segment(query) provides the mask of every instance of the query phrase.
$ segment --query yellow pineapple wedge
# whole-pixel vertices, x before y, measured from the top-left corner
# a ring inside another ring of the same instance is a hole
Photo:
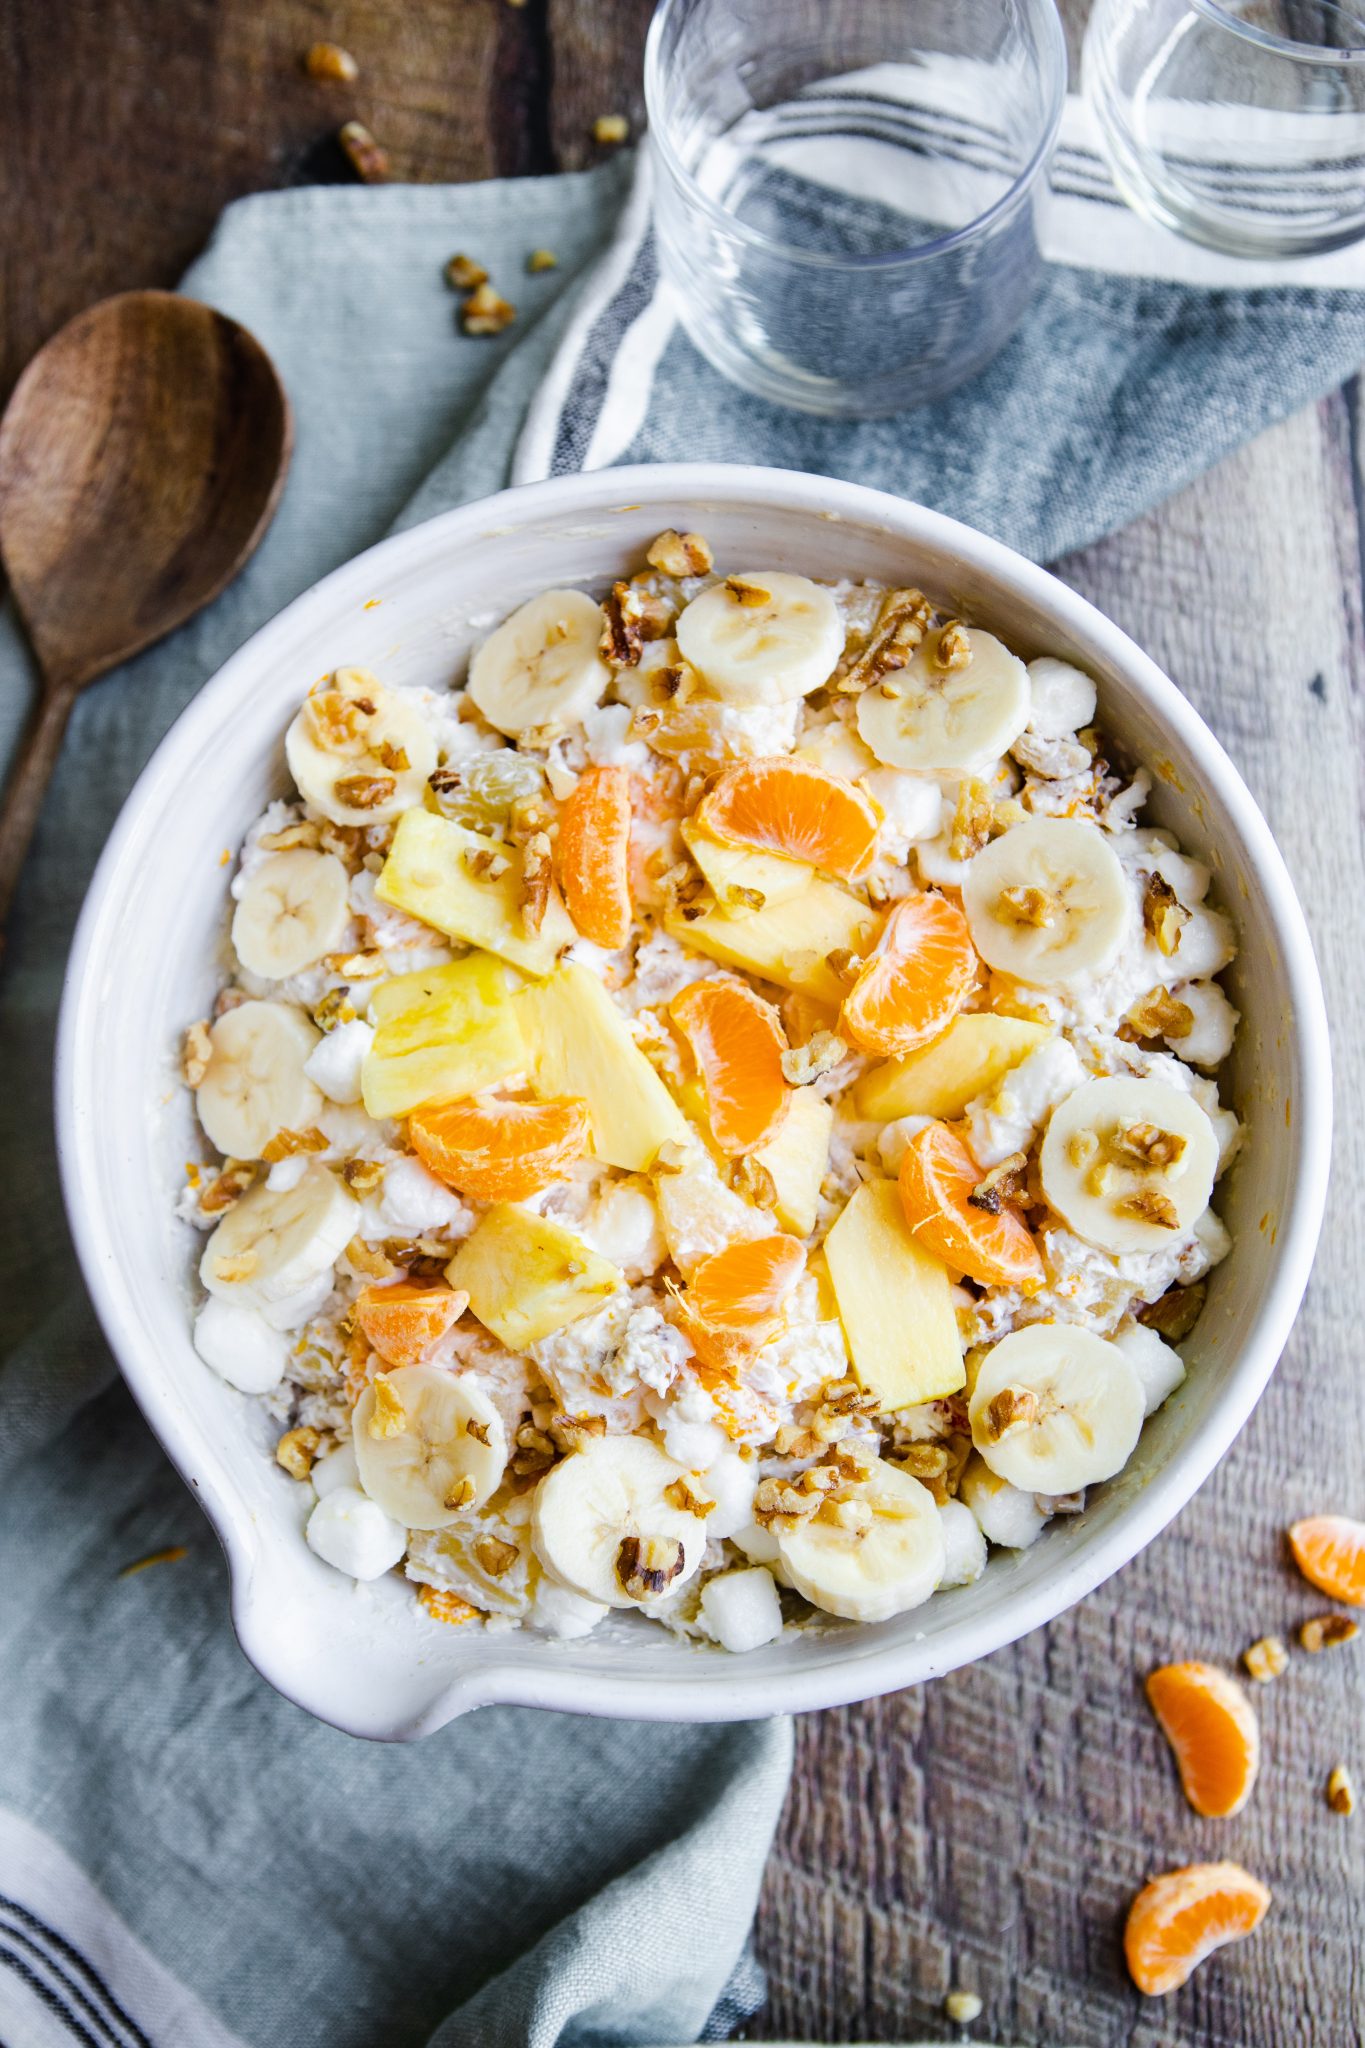
[[[521,851],[418,807],[403,813],[375,891],[380,900],[455,938],[488,951],[533,975],[548,974],[560,950],[575,939],[575,930],[557,893],[552,893],[538,934],[527,933],[521,905]]]
[[[910,1114],[952,1119],[961,1116],[969,1102],[992,1089],[1012,1069],[1032,1053],[1051,1035],[1050,1026],[976,1011],[957,1017],[940,1037],[911,1054],[885,1062],[870,1070],[857,1085],[855,1100],[860,1116],[887,1122]]]
[[[732,916],[717,908],[690,922],[675,909],[665,913],[665,928],[682,944],[723,963],[745,969],[766,980],[804,993],[833,1009],[840,1003],[846,987],[828,966],[826,956],[837,950],[865,954],[874,944],[882,922],[879,914],[846,890],[833,883],[815,879],[800,894],[744,915]]]
[[[809,1087],[798,1089],[775,1136],[754,1151],[753,1158],[771,1176],[775,1190],[774,1211],[783,1228],[803,1238],[815,1228],[820,1185],[826,1170],[834,1115],[832,1107]]]
[[[545,1336],[599,1309],[624,1283],[622,1272],[560,1223],[508,1203],[490,1207],[470,1237],[461,1244],[445,1270],[451,1286],[467,1291],[472,1312],[510,1351],[522,1351]]]
[[[964,1387],[965,1371],[946,1267],[917,1243],[904,1219],[895,1181],[874,1179],[860,1186],[825,1239],[825,1253],[857,1377],[888,1411],[946,1396]]]
[[[628,1171],[648,1171],[665,1141],[688,1143],[691,1136],[684,1114],[631,1035],[626,1021],[596,977],[581,965],[566,962],[540,984],[526,988],[520,999],[522,1030],[531,1055],[536,1091],[546,1097],[575,1097],[587,1102],[592,1128],[594,1156]]]
[[[362,1067],[362,1092],[366,1113],[377,1118],[401,1116],[429,1100],[470,1095],[524,1069],[528,1060],[514,998],[522,978],[487,952],[475,952],[447,965],[396,977],[378,986],[371,999],[369,1018],[377,1030]]]
[[[682,838],[719,905],[737,915],[752,914],[753,904],[745,904],[736,891],[756,890],[767,903],[779,903],[803,892],[813,879],[813,869],[806,863],[752,849],[725,844],[688,819],[681,827]]]

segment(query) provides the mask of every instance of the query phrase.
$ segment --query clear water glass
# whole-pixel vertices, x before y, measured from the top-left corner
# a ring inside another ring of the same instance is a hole
[[[826,416],[874,416],[934,399],[979,370],[1009,339],[1035,285],[1039,264],[1035,214],[1065,95],[1066,50],[1054,0],[660,0],[646,54],[646,91],[655,174],[655,222],[660,263],[686,330],[702,353],[730,379],[770,400]]]
[[[1329,0],[1095,0],[1084,43],[1083,80],[1118,187],[1136,210],[1196,242],[1233,255],[1271,259],[1323,253],[1356,242],[1365,232],[1365,13]]]

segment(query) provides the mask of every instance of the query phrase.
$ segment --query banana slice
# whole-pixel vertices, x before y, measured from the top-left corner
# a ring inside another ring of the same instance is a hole
[[[1210,1117],[1186,1091],[1157,1080],[1116,1077],[1089,1081],[1066,1098],[1052,1114],[1040,1154],[1041,1180],[1046,1199],[1075,1233],[1097,1247],[1120,1255],[1161,1250],[1189,1233],[1208,1207],[1219,1158],[1218,1136]]]
[[[247,879],[233,916],[231,936],[239,960],[249,972],[273,980],[282,980],[310,966],[336,947],[350,916],[346,867],[334,855],[296,848],[268,857]]]
[[[667,1497],[674,1486],[683,1500],[701,1490],[682,1467],[650,1442],[637,1436],[609,1435],[591,1440],[552,1469],[536,1490],[533,1518],[533,1542],[542,1564],[556,1579],[583,1596],[614,1608],[644,1607],[682,1587],[699,1569],[707,1541],[706,1522]]]
[[[294,1296],[327,1273],[355,1232],[359,1204],[325,1166],[310,1161],[298,1183],[287,1191],[274,1191],[259,1183],[230,1210],[211,1235],[200,1262],[200,1278],[210,1293],[264,1309]]]
[[[782,572],[757,570],[730,577],[710,587],[683,610],[676,624],[677,643],[684,659],[701,673],[710,690],[725,702],[737,705],[778,705],[795,701],[827,681],[843,649],[844,630],[832,592],[801,576]]]
[[[485,718],[498,730],[513,737],[537,727],[576,724],[601,701],[612,675],[598,652],[604,620],[601,607],[585,593],[574,590],[551,590],[529,600],[500,625],[474,654],[469,668],[468,693]]]
[[[866,690],[858,697],[856,718],[860,737],[883,764],[924,773],[952,773],[993,764],[1025,730],[1030,712],[1028,669],[998,639],[981,629],[957,626],[929,633],[906,667]],[[971,651],[965,665],[945,666],[940,658],[940,645],[951,630],[955,660],[964,646]]]
[[[353,1417],[353,1441],[361,1485],[368,1497],[407,1529],[439,1529],[480,1508],[499,1485],[508,1459],[506,1432],[497,1408],[477,1384],[437,1367],[417,1365],[381,1374],[364,1390]]]
[[[333,823],[364,826],[388,823],[423,800],[427,780],[438,761],[436,743],[416,706],[399,695],[385,690],[368,671],[352,668],[338,668],[327,687],[314,691],[305,701],[286,733],[286,757],[291,774],[304,800]]]
[[[293,1004],[250,1000],[227,1012],[210,1029],[211,1057],[195,1096],[199,1119],[211,1143],[226,1156],[244,1160],[258,1159],[269,1140],[281,1130],[300,1130],[314,1124],[323,1106],[323,1096],[304,1070],[306,1062],[322,1036],[303,1011]]]
[[[863,1527],[844,1527],[819,1515],[802,1521],[790,1533],[779,1534],[779,1555],[792,1585],[817,1607],[847,1619],[866,1622],[885,1619],[923,1603],[938,1586],[946,1566],[946,1544],[942,1520],[932,1495],[922,1483],[885,1461],[877,1460],[866,1488],[858,1490],[872,1514]]]
[[[1039,1323],[1014,1332],[996,1344],[981,1362],[968,1410],[974,1447],[996,1477],[1026,1492],[1061,1496],[1107,1480],[1123,1468],[1137,1443],[1145,1415],[1144,1391],[1138,1375],[1119,1347],[1073,1324]]]
[[[962,884],[963,901],[976,951],[992,967],[1019,980],[1045,986],[1104,971],[1115,960],[1136,914],[1120,861],[1098,827],[1075,819],[1035,818],[1013,826],[971,859]]]

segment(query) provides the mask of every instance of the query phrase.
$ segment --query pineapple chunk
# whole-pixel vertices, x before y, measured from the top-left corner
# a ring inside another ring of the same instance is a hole
[[[418,808],[405,812],[399,820],[392,847],[375,887],[378,898],[455,939],[484,948],[531,974],[549,973],[560,950],[575,939],[576,932],[557,894],[552,894],[538,934],[527,934],[521,906],[521,853],[513,847]],[[479,874],[474,864],[486,860],[495,872]]]
[[[919,1050],[875,1067],[857,1084],[856,1103],[860,1116],[886,1122],[911,1114],[945,1118],[959,1118],[973,1099],[995,1086],[1007,1072],[1035,1051],[1051,1034],[1048,1026],[982,1012],[959,1015],[939,1038]]]
[[[730,892],[737,889],[753,889],[761,893],[767,903],[781,903],[801,893],[813,879],[813,870],[808,863],[756,850],[727,845],[688,819],[681,827],[681,836],[720,906],[733,909],[734,914],[745,915],[746,906],[732,903]]]
[[[597,1310],[625,1284],[622,1272],[561,1224],[511,1204],[490,1207],[470,1237],[461,1244],[445,1270],[451,1286],[467,1291],[472,1312],[510,1351],[523,1351],[545,1336]]]
[[[377,1118],[401,1116],[428,1100],[469,1095],[523,1069],[528,1061],[513,996],[521,978],[488,953],[476,952],[447,965],[396,977],[380,985],[372,996],[369,1015],[377,1031],[362,1066],[362,1092],[366,1113]]]
[[[699,1263],[733,1243],[770,1235],[774,1227],[773,1217],[730,1189],[713,1162],[698,1146],[680,1169],[655,1174],[654,1191],[664,1237],[670,1257],[686,1279]]]
[[[546,1097],[578,1097],[587,1103],[592,1127],[594,1156],[626,1171],[648,1171],[665,1141],[688,1143],[692,1134],[680,1108],[631,1035],[626,1021],[598,980],[581,965],[566,962],[542,983],[526,989],[521,998],[523,1031],[532,1056],[537,1091]]]
[[[888,1411],[942,1397],[964,1387],[965,1369],[946,1267],[918,1244],[903,1217],[897,1184],[890,1180],[873,1180],[859,1187],[825,1239],[825,1252],[857,1377]]]
[[[774,1211],[783,1228],[805,1238],[815,1227],[820,1185],[826,1170],[834,1113],[831,1105],[816,1094],[811,1087],[798,1089],[775,1136],[754,1151],[753,1157],[772,1177],[775,1192]]]
[[[848,891],[832,883],[816,880],[798,895],[742,916],[730,916],[716,908],[692,922],[673,909],[665,913],[665,929],[685,947],[807,995],[832,1008],[838,1008],[845,986],[826,964],[826,955],[838,949],[864,954],[871,949],[881,924],[880,915]]]

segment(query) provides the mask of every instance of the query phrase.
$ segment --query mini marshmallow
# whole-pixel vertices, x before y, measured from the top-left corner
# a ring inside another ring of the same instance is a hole
[[[338,1024],[323,1036],[305,1062],[304,1071],[325,1096],[337,1105],[352,1105],[361,1099],[361,1075],[363,1062],[375,1036],[373,1028],[360,1018]]]
[[[320,1500],[343,1486],[361,1491],[353,1442],[348,1439],[313,1464],[310,1476],[316,1492]]]
[[[305,1533],[307,1542],[318,1558],[359,1582],[377,1580],[398,1563],[406,1549],[407,1531],[357,1488],[342,1484],[324,1496],[310,1514]]]
[[[771,1573],[760,1565],[724,1572],[706,1582],[699,1602],[702,1621],[714,1639],[727,1651],[738,1653],[749,1651],[775,1639],[782,1632],[783,1622],[777,1589]]]
[[[607,1607],[559,1584],[545,1574],[536,1588],[530,1619],[533,1626],[561,1640],[577,1639],[590,1633],[609,1612]]]
[[[706,1518],[707,1540],[723,1540],[750,1526],[753,1515],[753,1505],[759,1478],[758,1460],[754,1457],[744,1458],[737,1449],[731,1449],[703,1470],[700,1484],[715,1500],[716,1506]]]
[[[1155,1330],[1139,1322],[1134,1322],[1117,1332],[1113,1340],[1135,1369],[1142,1384],[1146,1416],[1152,1415],[1186,1379],[1186,1368],[1178,1352],[1164,1341]]]
[[[995,1475],[981,1458],[973,1457],[963,1472],[959,1495],[973,1515],[983,1536],[991,1543],[1004,1548],[1022,1549],[1030,1546],[1041,1532],[1048,1518],[1038,1507],[1034,1495],[1017,1488]]]
[[[1096,686],[1090,677],[1073,665],[1053,657],[1042,657],[1028,664],[1031,703],[1029,730],[1044,738],[1064,738],[1089,725],[1094,718],[1097,704]]]
[[[289,1355],[286,1340],[256,1309],[213,1295],[199,1311],[194,1327],[194,1347],[201,1359],[228,1383],[244,1393],[258,1395],[272,1391],[282,1379]]]
[[[945,1568],[939,1583],[941,1589],[964,1586],[975,1582],[985,1570],[987,1559],[986,1540],[970,1508],[962,1501],[950,1499],[941,1505],[940,1514],[945,1542]]]

